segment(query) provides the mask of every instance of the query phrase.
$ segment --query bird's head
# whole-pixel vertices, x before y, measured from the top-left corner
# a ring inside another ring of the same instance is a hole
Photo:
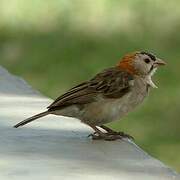
[[[142,51],[138,51],[140,52],[136,52],[125,55],[118,64],[117,66],[122,69],[134,75],[145,76],[152,76],[158,67],[159,67],[166,64],[164,61],[158,58],[154,55],[150,53]]]

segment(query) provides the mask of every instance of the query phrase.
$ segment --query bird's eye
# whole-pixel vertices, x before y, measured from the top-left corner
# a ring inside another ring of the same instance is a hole
[[[144,59],[144,62],[148,64],[149,62],[150,64],[150,60],[148,59]]]

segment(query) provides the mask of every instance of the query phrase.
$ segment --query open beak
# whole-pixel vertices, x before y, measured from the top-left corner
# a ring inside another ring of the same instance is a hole
[[[154,63],[156,67],[164,65],[166,65],[166,64],[163,60],[159,59],[156,59],[156,61]]]

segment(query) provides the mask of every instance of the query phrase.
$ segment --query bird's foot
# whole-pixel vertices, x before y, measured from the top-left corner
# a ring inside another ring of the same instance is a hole
[[[134,140],[134,137],[130,135],[123,132],[122,132],[110,131],[112,132],[107,132],[107,134],[117,136],[121,136],[121,138],[126,138]]]
[[[93,140],[100,140],[113,141],[118,139],[122,139],[123,137],[121,135],[117,134],[111,134],[107,133],[99,134],[95,132],[95,133],[89,135],[88,137],[92,137]]]
[[[119,132],[115,131],[110,128],[106,126],[102,125],[103,126],[99,126],[107,132],[107,134],[112,135],[118,135],[122,137],[122,138],[126,138],[134,140],[134,138],[130,135],[127,134],[123,132]]]
[[[129,135],[124,133],[125,132],[117,132],[103,125],[101,126],[99,126],[107,132],[105,133],[101,131],[95,126],[89,125],[92,129],[93,128],[95,132],[94,133],[89,135],[88,137],[92,137],[93,140],[102,140],[113,141],[119,139],[126,138],[133,139],[131,140],[135,139],[133,137]]]

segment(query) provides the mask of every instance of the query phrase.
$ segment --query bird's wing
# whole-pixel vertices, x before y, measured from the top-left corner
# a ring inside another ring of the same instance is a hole
[[[75,104],[85,104],[93,102],[97,100],[97,96],[100,95],[103,97],[110,98],[119,98],[126,94],[130,89],[132,85],[133,76],[127,72],[121,70],[117,68],[109,68],[98,74],[93,78],[89,81],[83,83],[71,89],[64,94],[57,98],[48,108],[50,111],[56,109],[61,109],[61,108]]]

